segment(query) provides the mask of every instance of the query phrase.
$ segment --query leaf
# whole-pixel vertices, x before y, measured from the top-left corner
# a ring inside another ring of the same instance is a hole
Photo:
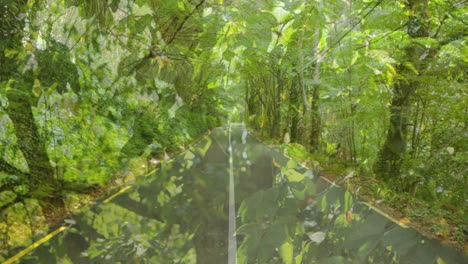
[[[320,39],[317,47],[320,51],[324,50],[327,46],[328,32],[328,30],[324,29],[323,29],[321,33],[322,33],[320,37]]]
[[[403,217],[405,218],[401,218],[399,221],[400,224],[405,225],[406,225],[411,222],[410,218],[408,217]]]
[[[8,58],[13,58],[17,53],[18,55],[18,51],[14,49],[5,49],[4,52],[5,57]]]
[[[406,61],[403,65],[413,73],[416,75],[419,75],[419,72],[412,63],[407,62]]]
[[[446,149],[449,154],[452,155],[454,154],[455,150],[453,147],[447,147]]]
[[[27,42],[26,45],[25,44],[27,50],[31,52],[33,52],[35,48],[34,47],[30,42]]]
[[[184,3],[180,1],[178,1],[178,7],[181,11],[185,11],[186,9]]]
[[[246,224],[246,225],[239,227],[236,234],[242,234],[246,236],[242,243],[239,247],[238,252],[238,259],[239,263],[249,263],[249,261],[254,260],[256,257],[261,240],[261,226],[258,224]]]
[[[295,264],[302,264],[303,262],[304,251],[302,251],[301,254],[297,255],[295,258]]]
[[[58,82],[54,82],[47,90],[46,95],[49,96],[56,90],[59,84]]]
[[[354,52],[353,57],[351,61],[351,65],[350,63],[351,66],[354,65],[359,57],[359,53],[358,52]]]
[[[285,168],[284,166],[281,170],[285,175],[289,182],[298,182],[302,181],[305,177],[306,176],[302,173],[297,172],[295,169],[297,167],[297,163],[295,160],[291,159],[290,159],[287,164]]]
[[[312,241],[318,244],[319,244],[324,241],[326,237],[326,233],[321,231],[317,232],[316,232],[308,235],[311,240]]]
[[[291,159],[289,159],[287,164],[286,167],[286,168],[291,169],[295,169],[297,166],[297,162],[295,160]]]
[[[41,85],[39,80],[37,79],[35,79],[34,82],[32,89],[32,93],[37,97],[41,97],[40,96],[42,93]]]
[[[288,264],[292,264],[293,262],[294,249],[293,245],[290,241],[286,241],[286,242],[282,244],[279,250],[279,253],[282,259],[283,259],[283,263]]]
[[[302,181],[305,177],[305,175],[296,171],[292,169],[285,169],[283,170],[282,170],[289,182],[298,182]]]
[[[148,15],[153,15],[153,10],[146,4],[142,6],[134,5],[132,9],[132,14],[137,17]]]
[[[168,110],[169,118],[174,118],[176,114],[176,112],[183,104],[182,99],[178,96],[176,96],[176,101],[170,109]]]
[[[258,263],[267,263],[273,256],[277,254],[275,251],[279,249],[288,239],[287,230],[287,226],[282,223],[276,222],[265,230],[262,237],[258,252]]]
[[[271,219],[275,215],[278,208],[277,202],[278,196],[278,189],[276,188],[266,190],[262,190],[252,195],[244,201],[241,205],[239,209],[239,213],[241,217],[242,223],[255,222],[262,222],[266,219]]]
[[[328,206],[328,205],[327,201],[326,196],[323,196],[321,200],[321,211],[324,212],[327,210]]]
[[[418,43],[418,44],[423,46],[427,49],[436,49],[440,47],[440,43],[435,39],[430,37],[421,37],[419,38],[413,38],[412,41],[414,43]]]
[[[281,168],[282,167],[281,164],[278,163],[275,159],[274,157],[272,160],[274,166],[278,168]]]

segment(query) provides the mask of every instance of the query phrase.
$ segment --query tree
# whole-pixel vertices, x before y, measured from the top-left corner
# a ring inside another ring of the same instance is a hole
[[[397,69],[398,75],[393,86],[393,97],[390,107],[390,121],[385,142],[378,155],[378,160],[375,166],[375,172],[382,177],[389,179],[397,177],[401,174],[401,168],[406,154],[411,112],[411,108],[414,101],[413,97],[418,86],[417,76],[421,74],[426,69],[427,61],[432,56],[427,49],[416,41],[419,38],[425,38],[429,37],[429,18],[427,12],[428,4],[428,0],[411,0],[406,2],[406,7],[409,13],[407,24],[407,33],[410,38],[409,42],[405,48],[405,53]]]
[[[68,49],[59,43],[52,41],[48,42],[49,49],[42,51],[34,47],[32,43],[34,37],[32,31],[27,30],[26,23],[34,19],[34,13],[40,3],[34,5],[25,1],[2,1],[1,6],[4,15],[1,32],[4,37],[0,45],[5,52],[0,54],[0,61],[3,66],[0,75],[1,84],[8,101],[6,111],[14,125],[17,144],[25,159],[29,169],[28,173],[24,173],[10,165],[5,160],[1,161],[3,170],[8,173],[17,173],[20,178],[19,183],[28,183],[30,189],[29,196],[40,199],[46,202],[46,208],[54,207],[63,209],[64,205],[61,196],[61,186],[56,176],[48,155],[44,136],[40,134],[32,109],[37,105],[43,87],[54,90],[63,91],[68,83],[77,90],[78,86],[78,74],[75,66],[71,63],[68,53]]]

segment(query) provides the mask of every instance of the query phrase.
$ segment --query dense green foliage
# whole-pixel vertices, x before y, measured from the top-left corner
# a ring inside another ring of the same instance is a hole
[[[223,72],[222,62],[214,57],[219,16],[202,16],[209,5],[160,1],[20,1],[1,0],[0,5],[2,14],[0,51],[0,102],[0,159],[1,231],[6,239],[0,247],[4,249],[15,244],[15,222],[28,224],[29,218],[42,215],[33,205],[40,201],[47,220],[54,220],[54,211],[71,210],[70,202],[80,196],[139,171],[148,164],[135,161],[141,159],[154,160],[163,159],[167,153],[177,151],[211,128],[219,125],[224,118],[222,111],[228,104],[221,104],[223,90],[218,78]],[[38,227],[30,226],[31,230],[22,233],[41,232]],[[17,221],[18,213],[27,219]]]
[[[245,3],[251,11],[247,17],[243,9],[239,10],[238,35],[231,49],[242,50],[240,82],[245,89],[246,116],[249,124],[259,130],[265,137],[276,138],[287,143],[300,143],[313,153],[319,163],[328,162],[332,158],[345,161],[362,175],[375,176],[387,183],[387,187],[380,185],[379,189],[387,188],[399,196],[406,195],[419,198],[462,215],[466,208],[466,193],[467,100],[466,75],[468,67],[467,44],[466,5],[450,1],[435,1],[413,0],[409,1],[285,1],[273,4]]]
[[[416,197],[459,216],[466,210],[468,98],[466,89],[468,64],[467,11],[466,3],[449,0],[356,1],[346,0],[323,1],[265,0],[256,1],[236,0],[135,0],[59,0],[0,0],[0,147],[0,232],[10,237],[19,211],[30,218],[43,208],[47,218],[52,219],[51,208],[66,208],[75,195],[84,194],[142,170],[140,161],[163,159],[167,152],[176,151],[209,129],[227,121],[244,121],[264,136],[288,143],[300,144],[313,154],[314,164],[328,162],[332,159],[344,161],[362,176],[381,178],[390,192]],[[5,249],[17,242],[11,240],[0,242]]]

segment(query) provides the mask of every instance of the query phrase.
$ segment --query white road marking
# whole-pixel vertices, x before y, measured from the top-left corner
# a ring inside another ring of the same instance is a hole
[[[231,124],[228,129],[229,145],[228,149],[229,153],[229,216],[228,239],[228,264],[237,264],[237,246],[236,233],[235,235],[236,229],[236,217],[235,200],[234,183],[233,160],[233,154],[231,134]]]

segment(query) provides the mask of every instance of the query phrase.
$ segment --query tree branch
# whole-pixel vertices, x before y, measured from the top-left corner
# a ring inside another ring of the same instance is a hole
[[[445,15],[443,18],[440,22],[440,24],[437,29],[433,37],[431,38],[436,38],[439,34],[442,27],[444,23],[449,16],[450,15],[446,14]]]
[[[206,0],[201,0],[190,13],[186,16],[182,22],[178,27],[172,36],[168,41],[166,44],[166,46],[172,43],[175,39],[178,34],[182,29],[184,25],[188,20],[189,18],[193,16],[196,11],[197,11],[199,7],[203,5]]]

